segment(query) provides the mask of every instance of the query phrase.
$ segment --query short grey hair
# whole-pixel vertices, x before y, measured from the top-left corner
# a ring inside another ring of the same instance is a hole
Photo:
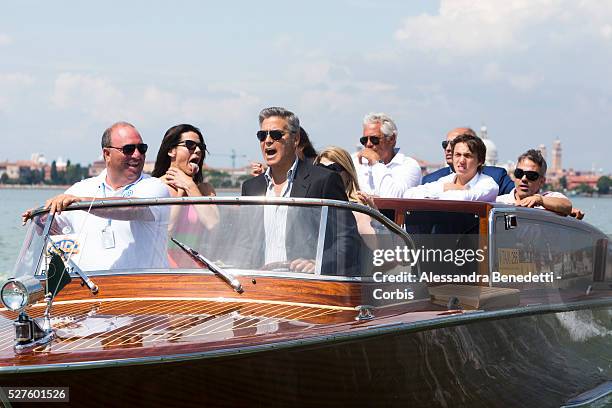
[[[134,129],[137,133],[139,133],[135,126],[130,123],[124,121],[120,121],[113,124],[104,131],[102,137],[101,142],[101,146],[102,148],[109,147],[112,145],[111,138],[112,132],[115,128],[120,127],[130,127]]]
[[[381,127],[381,131],[386,138],[388,138],[394,135],[397,136],[398,133],[396,124],[390,116],[384,113],[368,113],[363,120],[364,125],[370,124],[374,124],[379,123]]]
[[[541,168],[539,173],[541,176],[545,176],[547,171],[547,165],[546,161],[539,150],[534,149],[530,149],[524,153],[519,156],[517,160],[517,165],[524,160],[527,159],[535,163]]]
[[[300,123],[299,119],[293,112],[289,111],[284,108],[280,107],[271,107],[261,110],[259,116],[259,125],[261,126],[264,120],[273,117],[280,117],[286,120],[287,122],[289,132],[294,135],[300,133]]]

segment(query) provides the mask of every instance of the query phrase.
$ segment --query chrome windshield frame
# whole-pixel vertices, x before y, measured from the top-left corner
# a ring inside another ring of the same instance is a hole
[[[282,205],[322,207],[324,206],[345,209],[366,214],[370,216],[394,232],[401,236],[413,246],[415,245],[410,235],[394,222],[386,217],[378,211],[364,205],[343,201],[327,199],[301,198],[277,198],[244,196],[236,197],[216,197],[191,197],[169,198],[133,198],[106,200],[85,201],[71,204],[65,211],[132,206],[170,205],[185,204],[218,204],[241,205]],[[40,207],[31,212],[33,217],[46,213],[48,209]]]

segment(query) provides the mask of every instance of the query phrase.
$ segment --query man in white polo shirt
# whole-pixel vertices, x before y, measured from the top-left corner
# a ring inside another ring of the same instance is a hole
[[[400,198],[407,189],[419,185],[421,181],[421,170],[417,161],[399,152],[399,148],[395,148],[398,133],[396,124],[386,113],[369,113],[363,119],[363,136],[359,139],[364,148],[351,156],[357,171],[360,189],[366,193],[385,198]]]
[[[504,195],[498,196],[496,201],[500,203],[508,204],[525,207],[545,209],[565,216],[570,214],[572,210],[572,205],[570,200],[563,194],[556,192],[540,192],[546,181],[545,175],[547,169],[547,165],[545,160],[539,151],[532,149],[519,156],[514,174],[515,178],[515,188],[509,193]]]
[[[158,179],[142,174],[147,146],[134,126],[125,122],[119,122],[114,124],[105,131],[102,138],[102,151],[107,168],[98,176],[83,180],[70,187],[65,193],[47,200],[44,207],[50,209],[50,213],[55,213],[57,225],[62,235],[55,236],[54,240],[68,239],[74,241],[77,249],[72,256],[72,260],[84,270],[159,268],[167,267],[167,230],[169,214],[169,207],[127,207],[95,209],[91,211],[62,211],[72,203],[100,199],[137,198],[154,198],[169,197],[168,188]],[[25,221],[29,216],[29,211],[23,214]]]

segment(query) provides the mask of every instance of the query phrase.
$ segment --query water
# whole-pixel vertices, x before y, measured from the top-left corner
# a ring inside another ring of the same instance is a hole
[[[0,280],[10,276],[25,234],[26,228],[21,226],[20,214],[26,209],[40,205],[47,199],[62,192],[62,190],[48,189],[0,189],[0,226]],[[596,226],[608,234],[612,234],[612,198],[597,198],[575,197],[571,200],[575,207],[582,209],[586,214],[584,220]],[[234,193],[227,193],[222,195],[234,195]]]
[[[0,280],[10,276],[25,235],[26,227],[21,225],[21,214],[24,210],[44,204],[45,200],[55,195],[62,193],[64,190],[52,189],[0,189]]]

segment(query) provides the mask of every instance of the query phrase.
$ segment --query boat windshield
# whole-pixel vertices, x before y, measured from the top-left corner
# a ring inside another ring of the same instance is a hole
[[[320,201],[279,200],[274,202],[213,199],[204,201],[176,200],[146,206],[133,199],[131,204],[93,207],[90,211],[85,206],[64,211],[50,222],[48,240],[43,232],[50,216],[46,213],[38,214],[30,223],[26,239],[16,264],[13,276],[44,274],[53,248],[58,249],[84,272],[136,273],[147,270],[164,271],[170,270],[198,272],[209,268],[188,250],[193,250],[219,268],[237,273],[248,270],[356,277],[372,275],[372,253],[378,249],[409,245],[409,238],[391,223],[376,219],[367,214],[368,210],[361,206],[339,207]]]

